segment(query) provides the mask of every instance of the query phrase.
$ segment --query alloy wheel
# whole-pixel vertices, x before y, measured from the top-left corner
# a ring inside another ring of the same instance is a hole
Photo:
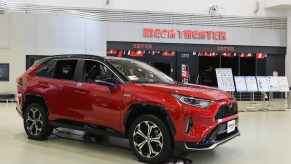
[[[26,128],[27,130],[30,134],[35,136],[39,134],[41,131],[43,127],[43,117],[39,109],[36,108],[32,108],[27,112],[25,122],[26,120]]]
[[[146,158],[153,158],[160,154],[163,148],[163,135],[160,129],[157,125],[152,122],[148,121],[145,121],[141,122],[135,127],[133,135],[133,142],[135,147],[139,154]]]

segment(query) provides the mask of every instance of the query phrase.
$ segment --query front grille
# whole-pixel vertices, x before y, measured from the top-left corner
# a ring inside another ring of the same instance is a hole
[[[227,105],[226,107],[225,105],[220,107],[217,112],[215,116],[215,120],[220,119],[221,119],[234,115],[238,113],[237,106],[237,104],[233,104],[231,108],[230,109]]]

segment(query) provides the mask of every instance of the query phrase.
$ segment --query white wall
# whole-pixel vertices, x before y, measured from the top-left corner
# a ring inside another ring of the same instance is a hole
[[[50,55],[74,53],[87,53],[97,55],[105,55],[106,51],[106,24],[92,20],[75,17],[58,15],[42,14],[22,14],[10,14],[0,15],[0,63],[10,63],[10,81],[8,82],[0,81],[0,93],[16,93],[16,88],[15,79],[21,75],[25,71],[26,55]]]
[[[93,8],[101,8],[116,9],[135,10],[158,11],[176,12],[191,13],[200,13],[208,14],[209,8],[213,5],[217,5],[223,9],[222,11],[224,15],[252,16],[255,16],[254,11],[256,3],[256,0],[170,0],[172,1],[166,0],[110,0],[110,4],[106,6],[106,0],[44,0],[9,0],[9,2],[13,2],[23,4],[33,4],[42,5],[61,6],[78,7]],[[280,10],[276,11],[270,10],[263,10],[266,6],[266,0],[259,0],[260,4],[260,9],[257,16],[284,16],[285,12]]]
[[[151,42],[142,37],[142,27],[146,27],[150,26],[157,27],[166,27],[171,25],[160,25],[131,23],[124,23],[102,22],[80,18],[79,17],[45,14],[27,14],[21,13],[17,14],[0,14],[0,63],[10,63],[10,82],[0,82],[0,93],[10,92],[11,93],[16,93],[16,88],[15,79],[21,75],[25,71],[26,55],[50,55],[70,53],[86,53],[98,55],[106,55],[106,41],[146,41]],[[188,29],[195,28],[220,28],[227,31],[230,31],[231,38],[225,43],[210,42],[213,44],[254,45],[273,46],[284,46],[286,43],[286,30],[279,30],[263,29],[256,32],[258,29],[219,27],[212,27],[206,26],[202,27],[190,26],[184,26],[172,25],[175,28],[183,28]],[[178,40],[173,41],[178,43],[179,42],[184,43],[184,41]],[[235,32],[238,34],[243,34],[243,36],[231,34]],[[156,42],[164,42],[166,41],[153,40]],[[241,39],[246,36],[249,39]],[[192,43],[197,43],[194,41],[189,41]],[[290,59],[288,59],[287,63],[290,63]]]

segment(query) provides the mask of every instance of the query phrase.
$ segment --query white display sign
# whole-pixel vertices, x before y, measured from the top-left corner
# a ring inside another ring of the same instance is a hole
[[[215,69],[216,71],[216,75],[218,84],[218,88],[225,91],[235,91],[234,81],[233,80],[233,76],[231,68],[217,68]]]
[[[257,92],[258,90],[256,78],[255,76],[246,76],[245,78],[247,87],[247,91],[250,92]]]
[[[280,91],[278,83],[278,81],[277,77],[269,76],[266,78],[268,79],[269,91],[272,92],[276,92]]]
[[[287,78],[288,77],[280,76],[278,77],[277,78],[279,89],[281,92],[288,92],[289,90],[289,86]]]
[[[261,92],[268,92],[269,90],[268,80],[266,76],[257,76],[256,79],[257,77],[258,90]]]
[[[235,84],[237,93],[238,92],[247,92],[247,88],[245,80],[245,77],[243,76],[234,76]]]

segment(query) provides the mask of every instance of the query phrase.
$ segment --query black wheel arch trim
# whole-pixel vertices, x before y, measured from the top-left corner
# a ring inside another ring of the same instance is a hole
[[[136,111],[134,110],[138,110],[140,109],[134,107],[136,106],[143,107],[147,108],[145,107],[151,107],[151,109],[154,109],[160,111],[163,115],[166,121],[169,126],[171,132],[174,137],[176,133],[176,130],[172,120],[167,110],[163,107],[157,105],[142,103],[133,103],[128,109],[124,117],[123,122],[123,124],[126,128],[127,123],[132,112]]]
[[[37,97],[43,100],[46,110],[47,114],[49,115],[50,112],[46,101],[44,96],[39,95],[39,94],[28,93],[26,94],[25,95],[23,101],[22,107],[22,112],[24,115],[24,110],[23,112],[24,108],[23,107],[26,105],[27,108],[29,106],[25,104],[27,103],[26,102],[28,98],[26,97],[33,96]]]

